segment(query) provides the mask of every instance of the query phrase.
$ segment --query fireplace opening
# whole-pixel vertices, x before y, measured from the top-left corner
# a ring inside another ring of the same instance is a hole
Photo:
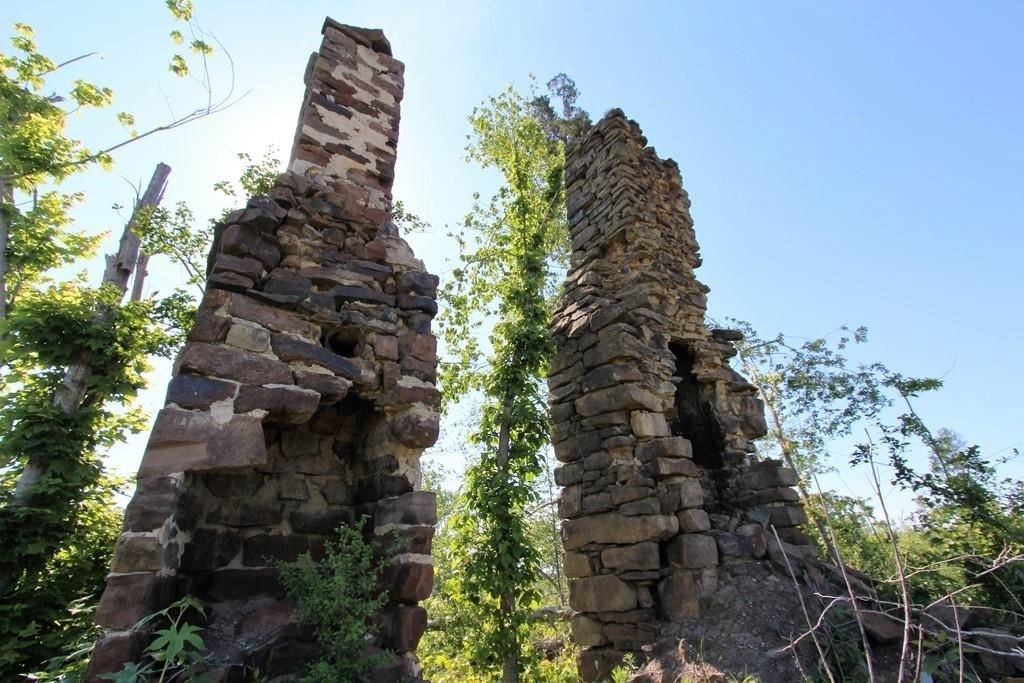
[[[706,396],[705,392],[693,371],[695,359],[690,347],[678,342],[670,343],[670,348],[675,358],[675,377],[679,379],[675,394],[675,414],[669,423],[672,435],[684,437],[691,442],[694,461],[698,466],[715,469],[721,468],[724,443],[722,432],[712,413],[710,396]]]

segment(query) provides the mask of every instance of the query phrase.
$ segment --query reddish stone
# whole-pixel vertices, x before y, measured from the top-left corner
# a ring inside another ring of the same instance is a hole
[[[414,652],[421,638],[427,627],[427,612],[423,607],[415,606],[397,605],[382,612],[378,619],[382,647],[398,652]]]
[[[231,318],[227,316],[200,311],[195,322],[188,332],[187,339],[191,342],[201,342],[212,343],[223,341],[231,324]]]
[[[239,294],[232,294],[230,300],[230,311],[233,316],[249,321],[278,332],[286,332],[310,339],[318,339],[320,335],[320,328],[311,322],[292,313],[260,303],[251,297]]]
[[[160,476],[140,478],[135,494],[125,510],[124,527],[126,531],[151,531],[157,529],[175,512],[180,496],[177,479]]]
[[[275,354],[284,361],[299,361],[312,363],[326,368],[346,379],[357,381],[361,379],[362,368],[351,360],[338,355],[320,346],[303,341],[287,335],[275,334],[272,338],[272,344]],[[273,382],[276,383],[292,383],[290,377],[288,382]]]
[[[196,413],[166,408],[158,414],[140,469],[140,476],[261,465],[268,461],[263,433],[259,418],[235,416],[225,425],[218,424],[208,413]]]
[[[319,406],[320,395],[313,391],[294,386],[259,387],[243,385],[239,390],[234,406],[235,413],[245,413],[259,408],[269,412],[263,419],[266,424],[302,425],[309,420]]]
[[[123,668],[124,664],[138,660],[142,648],[137,634],[133,632],[106,633],[96,641],[89,658],[88,668],[85,677],[85,683],[102,683],[110,679],[101,678],[101,676],[119,671]]]
[[[106,587],[98,605],[94,619],[97,624],[112,630],[126,630],[132,627],[142,618],[170,601],[172,585],[168,579],[152,573],[134,573],[132,574],[113,575],[107,578]]]
[[[168,549],[160,543],[158,538],[154,536],[134,536],[122,535],[118,540],[115,548],[111,568],[111,573],[155,572],[166,567],[174,568],[177,558],[176,554],[177,546],[172,543],[174,554],[168,557]]]
[[[320,395],[320,402],[326,404],[334,403],[344,398],[347,394],[352,385],[351,381],[346,379],[327,374],[312,371],[296,370],[293,373],[296,384],[301,387],[315,391]]]
[[[388,592],[389,598],[400,603],[414,604],[424,600],[431,595],[433,584],[433,564],[418,562],[397,562],[389,565],[384,569],[382,581]]]
[[[439,278],[434,275],[420,271],[407,271],[396,276],[396,285],[400,293],[413,293],[432,297],[436,295]]]
[[[208,408],[212,403],[233,397],[238,389],[238,385],[234,383],[202,376],[183,374],[179,374],[172,379],[168,386],[166,401],[187,409]]]
[[[242,258],[226,254],[219,254],[213,264],[212,273],[229,271],[255,279],[259,277],[263,271],[262,263],[256,259],[252,258]]]
[[[194,342],[186,345],[179,360],[180,371],[187,371],[229,379],[251,385],[272,384],[293,384],[291,369],[285,364],[262,355],[227,346]]]
[[[258,260],[268,269],[275,267],[281,261],[281,253],[277,247],[250,228],[238,225],[228,225],[220,235],[219,245],[222,252],[239,257],[246,257],[250,256]]]

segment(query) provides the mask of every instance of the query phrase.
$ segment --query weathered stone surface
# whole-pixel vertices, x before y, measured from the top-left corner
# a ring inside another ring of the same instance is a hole
[[[621,544],[633,544],[648,541],[662,541],[676,534],[678,530],[678,521],[676,517],[668,515],[626,516],[613,513],[607,513],[563,522],[562,527],[563,544],[567,550],[574,550],[590,543]]]
[[[576,644],[584,647],[593,646],[599,646],[607,644],[608,640],[604,635],[602,622],[581,614],[574,614],[570,622],[573,640]]]
[[[158,476],[152,477],[140,478],[135,495],[125,509],[124,529],[131,532],[152,531],[160,527],[175,513],[181,493],[178,480],[172,477]]]
[[[647,542],[628,546],[608,548],[601,553],[602,565],[606,568],[621,570],[637,570],[658,569],[660,562],[658,543]]]
[[[295,370],[293,373],[295,384],[302,388],[314,391],[320,396],[320,402],[327,404],[336,403],[347,395],[352,386],[352,381],[326,373],[303,370]]]
[[[220,424],[207,413],[196,413],[166,408],[159,412],[140,468],[140,478],[178,472],[233,468],[266,464],[267,454],[260,419],[236,415],[227,424]]]
[[[381,622],[382,626],[380,635],[384,647],[399,652],[414,652],[427,627],[428,619],[426,610],[419,606],[398,605],[387,610],[382,615]]]
[[[382,527],[398,524],[405,525],[433,525],[437,522],[436,501],[436,494],[432,492],[420,491],[415,491],[399,496],[383,499],[378,502],[375,515],[375,526]]]
[[[351,360],[338,355],[320,346],[286,335],[280,334],[273,335],[271,341],[274,351],[281,360],[306,362],[321,366],[333,372],[340,377],[353,381],[359,380],[363,369]]]
[[[713,537],[702,534],[683,534],[673,539],[667,546],[666,555],[670,566],[687,569],[699,569],[718,565],[718,548]]]
[[[433,564],[422,562],[398,562],[385,568],[382,579],[383,583],[388,589],[390,598],[404,604],[412,604],[424,600],[431,595],[433,584]]]
[[[242,349],[259,353],[265,352],[269,349],[270,341],[270,334],[266,329],[254,325],[239,323],[235,323],[228,331],[225,341],[228,344]]]
[[[179,359],[179,370],[227,379],[247,384],[291,384],[293,380],[290,368],[284,363],[255,353],[226,346],[196,342],[189,342],[185,347]]]
[[[242,546],[241,536],[235,531],[223,529],[200,528],[196,530],[186,546],[182,557],[181,566],[182,571],[191,572],[207,572],[226,566],[235,558]]]
[[[658,584],[659,602],[663,616],[670,621],[680,621],[685,619],[698,617],[700,613],[700,599],[696,583],[691,572],[687,571],[673,573]]]
[[[609,387],[586,394],[575,402],[576,409],[579,414],[585,417],[622,410],[643,409],[653,411],[659,411],[663,408],[661,399],[639,385],[633,384],[627,384],[621,386]]]
[[[162,567],[165,557],[166,549],[156,536],[122,536],[116,544],[111,569],[112,573],[153,572],[157,571]]]
[[[579,612],[616,611],[625,611],[633,609],[637,606],[638,602],[636,590],[627,583],[614,575],[607,574],[597,576],[574,579],[569,581],[570,595],[569,601],[571,608]]]
[[[587,555],[583,553],[571,552],[566,552],[563,558],[563,568],[565,575],[569,578],[577,578],[590,576],[593,572],[591,564]]]
[[[437,410],[430,406],[422,404],[415,404],[410,407],[395,414],[390,425],[391,433],[404,445],[416,448],[425,448],[433,445],[437,440],[440,429],[440,419]]]
[[[168,386],[166,402],[186,409],[209,408],[212,403],[233,398],[238,390],[238,384],[231,382],[202,376],[182,374],[173,378]]]
[[[169,596],[171,587],[167,577],[161,577],[151,573],[132,573],[130,574],[116,574],[108,577],[105,591],[97,607],[94,619],[97,624],[112,630],[123,631],[132,627],[143,617],[154,611],[152,606],[162,603]]]
[[[308,422],[320,404],[320,396],[317,392],[292,385],[274,385],[263,387],[245,385],[240,388],[234,404],[235,412],[241,414],[256,410],[267,411],[263,421],[269,424],[297,425]]]

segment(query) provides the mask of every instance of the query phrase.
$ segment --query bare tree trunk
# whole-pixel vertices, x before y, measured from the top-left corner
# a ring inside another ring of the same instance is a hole
[[[140,240],[133,230],[135,220],[143,208],[155,208],[161,201],[171,169],[167,164],[158,163],[147,188],[133,211],[132,217],[122,233],[118,253],[106,257],[107,264],[102,283],[117,285],[123,296],[127,291],[127,286],[133,272],[136,272],[136,281],[134,289],[141,290],[141,277],[135,266],[140,262]]]
[[[145,193],[136,206],[122,233],[118,254],[107,256],[107,267],[104,274],[103,284],[112,284],[119,288],[122,296],[127,292],[127,286],[138,259],[140,243],[133,231],[134,221],[144,207],[155,208],[160,202],[171,168],[161,162],[157,167]],[[92,353],[83,349],[76,361],[66,369],[61,384],[55,391],[52,404],[68,417],[79,410],[85,399],[87,381],[92,372]],[[46,475],[52,463],[52,456],[47,453],[33,453],[19,477],[9,504],[10,507],[26,507],[30,505],[33,489]],[[99,318],[105,317],[109,312],[99,312]]]

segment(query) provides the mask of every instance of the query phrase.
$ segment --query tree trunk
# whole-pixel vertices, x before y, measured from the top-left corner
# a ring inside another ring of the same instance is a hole
[[[133,211],[132,216],[122,234],[117,254],[106,256],[107,264],[103,279],[104,284],[115,284],[123,296],[127,291],[127,286],[133,272],[136,272],[136,282],[133,290],[141,290],[141,277],[135,266],[140,262],[140,240],[133,230],[135,220],[143,208],[154,208],[160,204],[171,168],[166,164],[158,163],[147,188]]]
[[[507,470],[510,451],[510,427],[514,405],[514,396],[507,395],[504,402],[501,422],[499,428],[498,446],[496,456],[498,465],[501,470]],[[503,664],[502,683],[519,683],[519,670],[518,651],[513,651],[505,657]],[[500,599],[500,608],[505,615],[511,615],[515,612],[516,606],[515,593],[510,590],[502,595]],[[518,642],[516,642],[516,650],[518,650]]]
[[[7,271],[8,267],[7,258],[7,253],[9,241],[10,215],[14,208],[13,201],[13,189],[6,177],[0,177],[0,321],[6,320],[7,304]]]
[[[117,255],[107,255],[107,267],[104,274],[103,284],[113,284],[124,295],[139,255],[139,239],[133,232],[134,221],[143,207],[155,208],[159,204],[171,168],[160,162],[155,170],[146,192],[136,205],[131,217],[123,230]],[[92,372],[92,354],[87,350],[82,350],[73,364],[66,369],[61,384],[55,391],[52,404],[68,417],[78,411],[85,399],[88,379]],[[47,453],[37,453],[30,456],[19,477],[9,504],[10,507],[28,507],[31,503],[33,489],[46,475],[52,463],[52,456]],[[100,311],[97,318],[103,318],[108,312]]]

